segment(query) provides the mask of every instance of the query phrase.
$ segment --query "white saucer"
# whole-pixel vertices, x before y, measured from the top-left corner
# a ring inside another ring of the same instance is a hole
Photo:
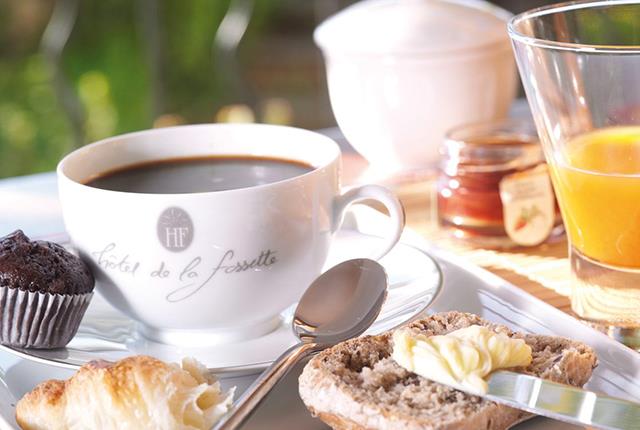
[[[275,330],[261,337],[213,346],[186,347],[158,343],[147,339],[140,334],[136,323],[109,305],[99,294],[95,294],[76,335],[66,348],[52,350],[18,349],[0,346],[1,349],[26,359],[62,367],[76,368],[89,361],[99,359],[115,361],[133,354],[147,354],[171,362],[179,362],[183,356],[193,356],[214,372],[223,373],[227,376],[256,372],[267,366],[296,341],[290,327],[294,304],[280,315],[280,323]],[[442,284],[442,275],[436,262],[424,251],[410,245],[399,244],[379,262],[386,268],[389,279],[389,289],[388,296],[380,315],[366,334],[376,334],[391,329],[417,317],[423,313],[439,292]],[[337,234],[326,266],[329,267],[347,259],[362,256],[363,250],[375,249],[379,247],[380,238],[361,234],[347,227]]]

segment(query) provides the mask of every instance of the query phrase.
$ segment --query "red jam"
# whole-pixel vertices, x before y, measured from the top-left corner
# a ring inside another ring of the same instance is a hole
[[[481,246],[501,247],[518,245],[509,237],[505,224],[503,199],[500,192],[501,182],[517,173],[526,173],[545,163],[541,147],[534,132],[526,133],[516,127],[519,123],[504,122],[496,124],[484,124],[461,127],[450,132],[440,149],[441,157],[440,171],[437,184],[438,219],[441,225],[451,231],[455,237],[469,240]],[[551,208],[554,226],[561,224],[559,211],[554,201],[555,208]]]

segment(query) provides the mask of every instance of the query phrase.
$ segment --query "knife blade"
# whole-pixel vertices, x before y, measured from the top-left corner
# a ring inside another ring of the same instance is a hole
[[[492,374],[488,381],[488,393],[482,397],[508,406],[573,424],[585,425],[600,429],[610,430],[631,429],[640,429],[640,404],[571,386],[553,382],[529,375],[506,371],[497,371]]]

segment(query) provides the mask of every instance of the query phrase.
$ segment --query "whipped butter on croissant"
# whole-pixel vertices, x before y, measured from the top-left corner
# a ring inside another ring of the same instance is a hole
[[[393,335],[393,349],[392,358],[401,366],[425,378],[476,394],[483,394],[487,392],[488,386],[485,377],[494,370],[529,365],[532,359],[532,349],[521,339],[514,339],[502,333],[496,333],[485,327],[477,325],[472,325],[443,335],[431,336],[415,333],[407,329],[396,330]]]

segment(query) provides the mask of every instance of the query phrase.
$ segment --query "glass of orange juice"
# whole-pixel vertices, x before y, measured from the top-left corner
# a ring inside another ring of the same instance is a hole
[[[573,309],[578,316],[607,326],[610,334],[630,346],[640,350],[640,2],[615,0],[565,3],[533,10],[514,17],[508,25],[522,80],[544,149],[569,239],[569,252],[573,279],[571,301]]]

